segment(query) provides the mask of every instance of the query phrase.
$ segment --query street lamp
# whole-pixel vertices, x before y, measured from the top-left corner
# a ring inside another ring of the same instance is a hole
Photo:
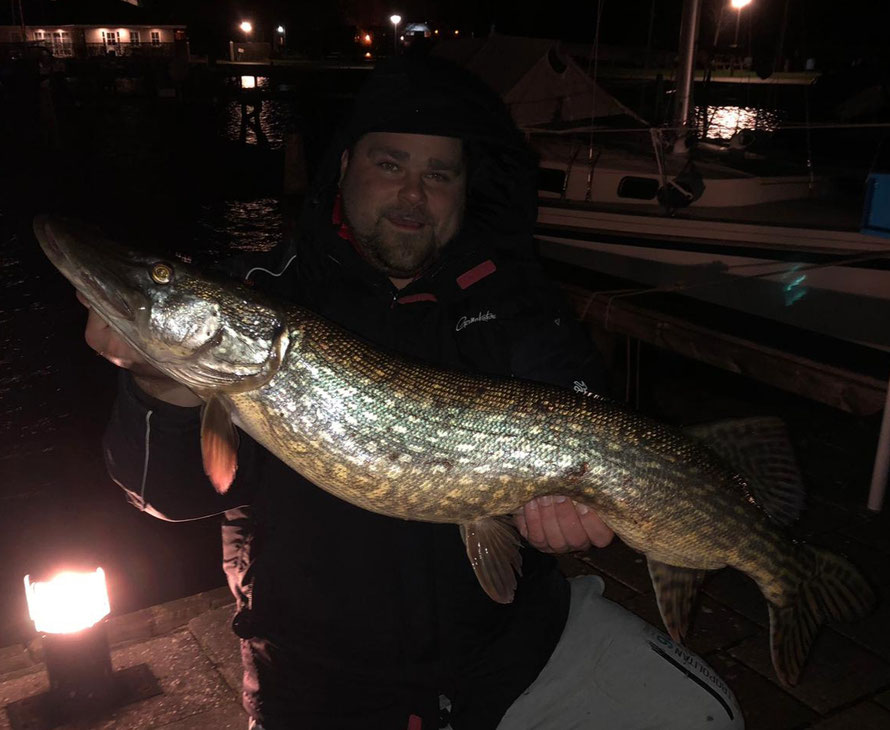
[[[279,45],[283,51],[286,44],[286,30],[283,25],[279,25],[276,30],[279,35]]]
[[[242,21],[239,26],[240,30],[246,34],[244,35],[249,35],[253,29],[252,23],[248,21]]]
[[[402,19],[400,15],[396,14],[389,17],[394,26],[394,54],[397,54],[398,50],[397,46],[398,40],[398,33],[397,29]]]
[[[751,0],[731,0],[731,6],[737,10],[737,19],[735,33],[734,47],[738,47],[738,41],[740,18],[742,9],[751,3]]]

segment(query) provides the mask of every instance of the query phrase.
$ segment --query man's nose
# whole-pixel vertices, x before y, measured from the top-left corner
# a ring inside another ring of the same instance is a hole
[[[405,177],[402,187],[399,192],[400,199],[413,205],[425,202],[426,196],[423,182],[423,178],[421,174],[410,174]]]

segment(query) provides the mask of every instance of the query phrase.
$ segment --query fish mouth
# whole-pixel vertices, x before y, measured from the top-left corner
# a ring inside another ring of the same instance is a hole
[[[42,249],[51,262],[105,319],[133,321],[138,305],[139,292],[126,283],[123,274],[133,264],[121,258],[120,254],[105,243],[105,239],[98,231],[78,222],[42,215],[35,218],[33,226],[35,235]]]

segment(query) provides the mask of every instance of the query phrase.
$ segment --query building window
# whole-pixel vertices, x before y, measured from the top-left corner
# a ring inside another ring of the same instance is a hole
[[[72,55],[72,50],[69,35],[67,31],[59,30],[52,33],[52,49],[53,55],[57,57],[70,56]]]
[[[140,45],[140,32],[131,30],[130,33],[130,43],[133,45]]]
[[[156,46],[160,45],[160,31],[151,31],[151,43]]]
[[[36,30],[35,33],[35,40],[41,41],[46,40],[46,32],[43,30]]]
[[[106,46],[116,46],[119,41],[119,31],[102,31],[103,42],[104,42]]]

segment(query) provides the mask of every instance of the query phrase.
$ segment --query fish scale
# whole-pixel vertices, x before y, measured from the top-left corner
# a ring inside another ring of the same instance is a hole
[[[237,470],[235,424],[314,484],[361,508],[396,518],[458,524],[480,585],[496,602],[512,601],[520,563],[518,535],[506,517],[535,497],[562,494],[594,509],[624,542],[646,555],[662,618],[671,636],[679,642],[687,632],[693,600],[706,573],[729,565],[752,577],[769,603],[772,660],[781,681],[796,683],[818,626],[826,620],[854,620],[873,608],[874,593],[858,571],[844,559],[825,550],[792,541],[784,529],[801,508],[799,479],[783,425],[773,418],[739,420],[683,431],[657,422],[611,401],[541,384],[435,369],[379,350],[307,310],[267,300],[249,288],[208,276],[192,267],[123,249],[80,225],[39,216],[34,230],[46,255],[120,335],[156,367],[205,399],[201,433],[205,472],[219,491],[227,490]]]

